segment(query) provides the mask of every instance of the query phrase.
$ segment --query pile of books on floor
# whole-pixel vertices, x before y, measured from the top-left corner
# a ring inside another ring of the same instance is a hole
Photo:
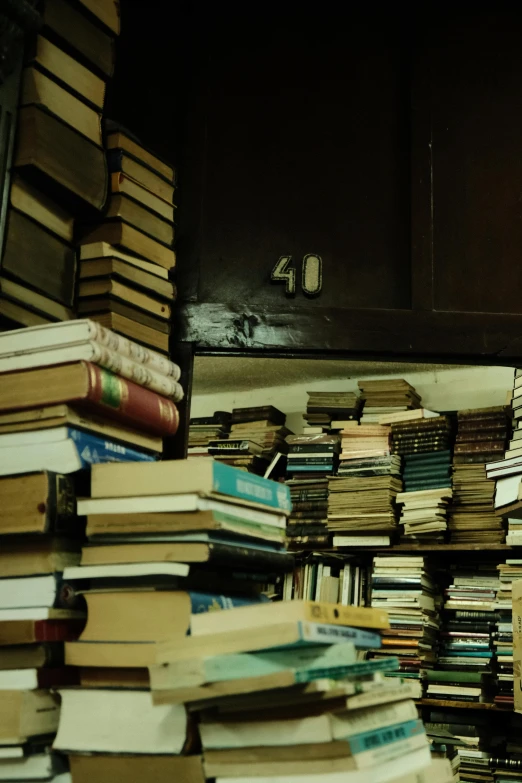
[[[162,352],[168,353],[172,305],[176,297],[175,285],[169,280],[169,271],[175,267],[174,238],[174,169],[143,148],[128,132],[115,129],[109,126],[107,135],[108,161],[111,178],[111,193],[108,210],[103,220],[83,225],[81,232],[78,314],[89,317],[116,332]]]
[[[136,764],[144,780],[154,773],[159,779],[202,780],[201,759],[190,755],[197,741],[196,729],[182,704],[152,705],[147,667],[155,664],[160,645],[183,645],[197,613],[208,612],[222,619],[230,607],[269,603],[265,591],[274,592],[274,583],[294,562],[284,549],[285,516],[290,506],[287,487],[234,469],[213,461],[177,461],[137,465],[97,465],[91,472],[91,497],[78,500],[78,515],[87,517],[88,544],[82,548],[81,565],[65,569],[64,579],[84,595],[88,610],[88,621],[78,641],[65,644],[65,661],[80,676],[81,688],[61,689],[62,713],[54,747],[69,755],[73,777],[80,766],[85,779],[97,780],[110,771],[124,772],[125,766]],[[144,768],[142,758],[149,757],[150,767]]]
[[[129,341],[88,320],[78,320],[4,332],[0,338],[0,475],[38,471],[45,468],[61,473],[73,472],[92,463],[119,461],[152,461],[163,451],[163,437],[177,433],[179,414],[174,400],[182,399],[183,391],[178,381],[180,369],[163,356]]]
[[[50,751],[58,724],[60,705],[54,689],[78,683],[78,674],[64,665],[64,641],[77,639],[85,624],[85,608],[83,600],[62,578],[64,568],[79,562],[82,530],[75,514],[75,496],[71,478],[41,471],[28,476],[5,476],[0,479],[0,624],[0,773],[2,780],[62,779],[59,775],[67,769],[64,760]]]
[[[224,411],[215,411],[212,416],[191,418],[189,426],[188,453],[188,457],[205,457],[209,456],[208,448],[211,441],[225,439],[229,438],[231,413]]]
[[[307,424],[304,429],[304,434],[317,434],[324,430],[335,429],[342,429],[347,421],[358,420],[361,410],[361,399],[356,392],[315,392],[308,392],[308,399],[306,412],[303,417]]]
[[[428,697],[453,701],[476,702],[493,701],[494,692],[495,656],[492,643],[495,629],[499,580],[495,565],[475,562],[466,567],[461,565],[453,567],[453,582],[445,591],[445,601],[443,609],[439,656],[437,663],[437,672],[430,673],[435,682],[428,681]]]
[[[389,428],[376,424],[367,425],[347,422],[341,434],[342,449],[337,477],[329,478],[328,526],[334,535],[334,546],[389,545],[391,537],[397,529],[396,494],[402,490],[400,475],[400,458],[392,458],[389,449]]]
[[[453,497],[449,520],[449,528],[451,532],[451,541],[455,543],[503,543],[505,534],[501,518],[495,514],[494,502],[495,488],[495,481],[486,475],[486,462],[503,457],[510,430],[510,424],[504,406],[458,411],[457,422],[457,432],[454,455],[453,472]]]
[[[190,716],[198,717],[205,777],[220,780],[306,781],[310,779],[364,781],[410,781],[409,774],[429,766],[431,760],[426,736],[412,699],[419,695],[418,684],[386,680],[381,673],[397,668],[396,658],[379,661],[359,661],[357,653],[380,639],[376,631],[388,625],[386,615],[378,610],[344,607],[332,603],[282,602],[265,606],[252,606],[192,617],[191,634],[184,642],[164,644],[159,654],[159,666],[149,668],[153,698],[159,708],[186,706]]]
[[[421,407],[421,400],[415,389],[404,379],[365,380],[357,381],[364,404],[363,414],[361,420],[363,424],[376,423],[387,423],[386,418],[407,411]]]
[[[422,682],[426,672],[430,671],[436,661],[441,598],[425,558],[421,556],[385,556],[374,558],[371,579],[371,606],[388,611],[391,629],[383,631],[382,649],[371,653],[373,658],[381,659],[390,656],[397,656],[400,664],[399,672],[391,675],[414,679]]]
[[[279,469],[278,464],[282,459],[277,456],[286,454],[287,450],[285,438],[292,433],[285,427],[286,415],[272,405],[247,408],[236,408],[232,410],[230,431],[226,439],[221,438],[208,441],[208,453],[216,459],[229,465],[263,476],[269,468],[277,468],[284,472],[284,462]]]
[[[73,246],[74,222],[87,212],[98,216],[106,201],[108,176],[102,142],[101,121],[106,85],[114,70],[114,39],[120,32],[119,4],[113,0],[102,3],[75,3],[70,0],[49,0],[41,10],[42,25],[37,35],[27,38],[18,113],[12,106],[16,131],[14,157],[6,162],[6,172],[12,172],[4,247],[0,265],[0,317],[2,327],[33,326],[74,317],[74,301],[76,277],[76,258]],[[5,147],[9,151],[8,133]]]
[[[323,552],[308,554],[306,558],[295,564],[293,571],[286,574],[283,589],[283,600],[295,600],[300,599],[322,601],[341,604],[345,606],[370,606],[368,591],[369,584],[368,577],[368,564],[363,562],[358,563],[354,558],[346,562],[345,558],[334,553]]]
[[[513,602],[512,587],[514,581],[522,579],[522,560],[508,559],[505,563],[501,563],[497,566],[500,586],[497,595],[497,602],[496,625],[493,644],[495,649],[497,662],[497,690],[494,700],[497,705],[509,708],[514,708],[514,661],[513,638]]]

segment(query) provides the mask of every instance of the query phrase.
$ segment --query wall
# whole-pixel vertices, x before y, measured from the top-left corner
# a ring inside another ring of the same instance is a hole
[[[433,410],[453,410],[500,405],[505,404],[513,385],[513,369],[509,367],[481,367],[453,368],[417,372],[413,369],[409,372],[401,374],[421,395],[424,406]],[[293,432],[299,432],[303,424],[302,413],[306,409],[307,391],[317,390],[328,391],[357,390],[357,379],[341,377],[337,379],[318,380],[287,386],[267,386],[252,390],[234,393],[227,392],[192,396],[191,417],[209,416],[216,410],[230,410],[235,407],[245,407],[271,404],[287,413],[287,425]],[[364,374],[367,379],[383,377],[378,375]]]

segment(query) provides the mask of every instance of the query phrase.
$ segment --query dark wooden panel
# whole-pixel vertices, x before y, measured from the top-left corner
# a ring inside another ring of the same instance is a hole
[[[334,308],[318,308],[308,311],[292,306],[279,309],[262,306],[251,308],[243,303],[234,304],[186,304],[182,311],[178,334],[181,340],[192,342],[200,349],[300,352],[315,352],[323,356],[329,352],[364,353],[376,356],[399,355],[417,358],[429,356],[443,360],[472,360],[478,362],[507,364],[522,364],[522,315],[495,315],[418,311],[362,310]]]
[[[184,205],[180,210],[180,242],[185,240],[183,212],[200,214],[200,238],[187,255],[179,250],[180,269],[199,276],[199,300],[211,302],[257,302],[277,306],[285,301],[284,286],[270,285],[270,270],[280,255],[293,255],[299,277],[303,255],[317,252],[324,262],[324,283],[320,297],[306,301],[299,289],[294,303],[310,309],[325,307],[410,307],[409,218],[409,52],[407,27],[398,14],[349,6],[297,8],[292,4],[267,2],[261,14],[256,6],[199,4],[197,36],[193,43],[200,68],[190,97],[192,132],[183,153],[189,162],[182,167],[180,190]],[[181,286],[183,296],[193,296],[193,286]]]
[[[521,150],[522,128],[522,22],[520,13],[503,10],[483,14],[474,8],[473,12],[450,13],[433,24],[432,74],[434,257],[435,308],[443,310],[506,313],[522,313],[522,159]],[[506,3],[489,7],[506,9]]]

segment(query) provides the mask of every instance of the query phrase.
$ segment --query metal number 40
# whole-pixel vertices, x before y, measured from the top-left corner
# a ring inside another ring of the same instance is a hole
[[[315,254],[306,254],[302,260],[301,286],[304,293],[309,296],[314,296],[319,294],[322,288],[322,261],[321,257]],[[282,255],[278,260],[272,270],[270,279],[274,282],[284,282],[286,286],[285,289],[287,295],[295,296],[296,290],[296,270],[291,266],[292,256],[286,255]]]

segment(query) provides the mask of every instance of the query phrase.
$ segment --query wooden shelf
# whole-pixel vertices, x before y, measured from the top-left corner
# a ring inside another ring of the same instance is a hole
[[[362,547],[359,549],[366,551],[391,552],[389,553],[404,552],[481,552],[505,552],[518,551],[520,547],[515,547],[505,544],[494,544],[490,545],[478,544],[453,544],[436,544],[428,545],[402,544],[386,547]]]
[[[494,710],[504,712],[514,711],[512,707],[503,708],[493,703],[471,702],[456,700],[432,699],[422,699],[415,702],[419,706],[446,708],[472,709],[479,710]]]

